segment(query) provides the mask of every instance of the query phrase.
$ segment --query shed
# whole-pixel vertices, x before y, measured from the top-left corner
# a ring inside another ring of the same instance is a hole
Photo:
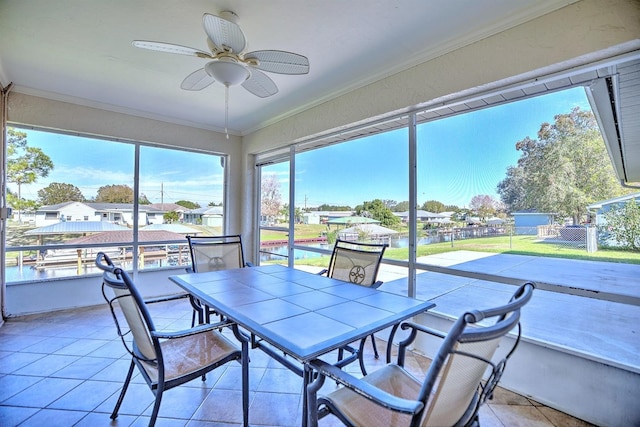
[[[511,213],[514,219],[515,231],[516,234],[537,235],[537,226],[550,225],[554,223],[555,213],[549,213],[539,212],[535,209],[515,212]]]

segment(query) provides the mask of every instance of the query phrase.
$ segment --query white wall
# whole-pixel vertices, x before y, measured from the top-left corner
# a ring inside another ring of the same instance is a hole
[[[79,278],[57,279],[44,280],[30,283],[9,284],[6,288],[6,315],[10,317],[106,304],[101,292],[102,275],[90,275]],[[140,291],[145,298],[177,294],[184,291],[168,279],[169,275],[185,274],[183,267],[172,269],[160,269],[140,272],[134,280]]]

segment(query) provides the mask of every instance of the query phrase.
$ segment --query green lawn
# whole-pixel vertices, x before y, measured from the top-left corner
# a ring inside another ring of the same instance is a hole
[[[535,236],[503,236],[478,238],[454,241],[453,245],[449,242],[418,246],[418,257],[460,250],[551,257],[635,264],[640,264],[640,253],[631,251],[600,248],[597,252],[588,253],[584,248],[572,247],[558,243],[538,242]],[[320,236],[322,232],[327,232],[327,225],[295,225],[295,239],[311,238]],[[408,248],[388,248],[385,253],[385,258],[404,260],[408,258]],[[284,232],[262,231],[261,237],[263,241],[270,240],[282,240],[287,238],[288,233]],[[326,266],[327,260],[314,258],[304,260],[304,264],[311,265]],[[297,261],[302,263],[303,259]]]
[[[452,251],[464,250],[484,252],[513,254],[550,257],[575,259],[636,264],[640,264],[640,253],[626,250],[600,249],[595,252],[589,253],[583,248],[570,247],[561,244],[536,241],[534,236],[502,236],[498,237],[489,237],[454,241],[453,248],[450,242],[418,246],[418,257]],[[394,259],[406,259],[407,249],[389,248],[384,254],[388,257]]]

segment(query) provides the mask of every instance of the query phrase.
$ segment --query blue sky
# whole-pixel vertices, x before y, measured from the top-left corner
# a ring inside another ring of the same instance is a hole
[[[497,198],[496,185],[504,178],[507,167],[516,164],[519,155],[514,144],[526,137],[537,138],[537,132],[543,122],[553,122],[554,115],[569,112],[573,107],[590,108],[582,87],[564,91],[420,125],[418,132],[418,203],[433,200],[462,207],[468,206],[473,195],[488,194]],[[362,202],[376,198],[400,201],[408,200],[407,143],[407,129],[402,129],[297,155],[296,202],[297,207],[313,207],[324,203],[354,207]],[[41,178],[35,185],[23,186],[22,196],[29,199],[36,199],[38,190],[52,182],[61,182],[75,184],[87,198],[95,197],[98,188],[103,185],[124,184],[132,186],[133,168],[133,145],[27,130],[29,145],[40,147],[52,158],[55,168],[47,178]],[[144,146],[141,150],[141,190],[152,203],[192,200],[204,206],[211,202],[222,202],[223,172],[217,156],[205,156],[195,153],[163,150]],[[264,169],[279,176],[283,197],[288,195],[288,164],[275,164]],[[11,190],[16,191],[15,184],[8,184]],[[83,150],[84,144],[91,144],[88,150]]]
[[[54,168],[47,177],[38,179],[37,183],[22,187],[22,198],[37,200],[37,191],[53,182],[72,184],[79,188],[87,199],[94,198],[100,186],[125,184],[133,189],[134,161],[134,145],[87,138],[27,130],[27,139],[30,146],[39,147],[53,160]],[[140,149],[140,190],[153,203],[169,203],[181,200],[190,200],[205,206],[211,202],[218,203],[223,201],[223,182],[224,172],[218,156],[202,155],[198,153],[162,149],[148,146]],[[13,191],[18,191],[14,183],[7,186]]]
[[[499,199],[495,187],[504,177],[508,167],[516,164],[520,154],[515,148],[515,144],[527,136],[535,140],[541,124],[545,122],[553,123],[555,115],[570,112],[575,105],[586,110],[590,109],[584,90],[580,87],[572,89],[419,125],[418,134],[418,201],[420,205],[428,200],[436,200],[461,207],[468,206],[473,196],[487,194]],[[407,149],[407,131],[404,129],[301,154],[297,157],[296,203],[297,207],[317,206],[321,204],[348,205],[352,207],[374,198],[402,201],[408,200]],[[276,173],[281,179],[283,195],[288,193],[288,165],[272,165],[266,170]]]

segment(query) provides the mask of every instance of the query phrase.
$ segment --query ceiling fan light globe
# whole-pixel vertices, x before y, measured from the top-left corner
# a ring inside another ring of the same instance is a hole
[[[226,86],[233,86],[241,84],[250,77],[250,71],[244,66],[236,62],[218,61],[213,61],[205,64],[205,70],[209,76]]]

